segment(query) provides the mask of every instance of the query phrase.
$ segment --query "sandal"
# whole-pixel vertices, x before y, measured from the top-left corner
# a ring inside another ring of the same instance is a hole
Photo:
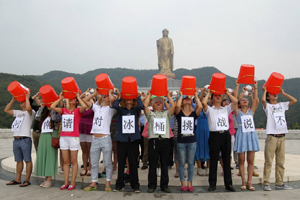
[[[111,192],[112,191],[111,187],[105,187],[105,192]]]
[[[21,184],[21,182],[18,182],[14,180],[11,181],[5,184],[8,185],[12,185]]]
[[[88,186],[84,188],[84,191],[90,191],[98,189],[97,188],[92,186]]]
[[[176,178],[180,177],[179,176],[179,172],[176,172],[174,176]]]
[[[247,189],[251,191],[255,191],[255,187],[253,187],[251,183],[248,183],[247,184]],[[250,185],[251,184],[251,187]]]
[[[19,186],[22,187],[26,187],[30,185],[31,185],[31,183],[27,181],[23,181],[23,183]]]
[[[246,190],[246,182],[244,181],[243,180],[242,185],[240,189],[243,191]],[[245,186],[244,184],[245,182]]]
[[[85,170],[83,170],[80,174],[80,176],[84,176],[87,175],[87,171]]]
[[[87,176],[91,176],[91,171],[89,169],[86,174]]]

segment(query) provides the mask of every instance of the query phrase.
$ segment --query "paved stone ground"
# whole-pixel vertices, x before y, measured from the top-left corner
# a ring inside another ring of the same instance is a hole
[[[207,192],[207,186],[194,186],[195,191],[192,193],[182,193],[179,187],[174,186],[170,187],[173,193],[169,194],[160,191],[158,187],[154,194],[147,194],[147,186],[141,186],[141,193],[137,194],[133,193],[129,185],[126,185],[124,192],[110,193],[104,192],[104,185],[99,183],[98,190],[90,192],[85,192],[81,189],[89,184],[87,183],[76,183],[77,187],[74,191],[60,191],[59,188],[63,183],[62,181],[56,179],[53,183],[53,187],[47,189],[39,187],[39,185],[42,181],[42,179],[37,177],[32,177],[31,181],[32,185],[25,188],[21,188],[18,186],[6,186],[5,183],[11,180],[15,177],[15,174],[6,171],[0,168],[0,199],[65,199],[77,199],[81,198],[88,199],[116,199],[120,198],[127,199],[186,199],[184,200],[193,199],[231,199],[252,199],[295,199],[300,200],[300,181],[289,182],[288,184],[294,188],[293,190],[285,191],[274,189],[274,184],[270,185],[274,190],[270,192],[263,191],[261,184],[255,184],[256,190],[255,192],[245,191],[239,191],[239,186],[235,186],[238,192],[232,193],[224,191],[224,186],[218,186],[216,192],[211,193]],[[13,156],[12,149],[12,139],[10,138],[5,139],[0,137],[0,158],[1,160],[8,157]],[[286,154],[300,155],[300,149],[299,140],[286,140]],[[260,146],[263,151],[264,148],[264,141],[260,139]],[[297,168],[296,164],[293,168]],[[22,180],[24,180],[23,176]]]

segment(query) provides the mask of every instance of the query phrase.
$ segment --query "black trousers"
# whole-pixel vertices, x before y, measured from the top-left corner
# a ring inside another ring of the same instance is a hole
[[[137,166],[137,160],[139,153],[139,140],[131,141],[130,142],[130,138],[128,142],[117,142],[117,148],[118,168],[118,177],[116,181],[116,188],[123,188],[125,187],[124,178],[124,170],[126,162],[126,158],[128,157],[129,165],[129,171],[130,169],[129,178],[130,184],[132,189],[139,189],[140,184],[139,183],[138,173]]]
[[[140,128],[141,140],[140,141],[141,151],[139,159],[143,160],[144,150],[144,137],[142,135],[144,128],[144,126],[141,126]]]
[[[225,131],[224,133],[214,132],[210,132],[209,141],[208,141],[210,153],[210,158],[209,179],[209,183],[210,187],[214,187],[216,186],[217,176],[217,170],[219,158],[219,154],[221,150],[224,169],[224,182],[225,186],[233,185],[232,184],[232,180],[230,164],[231,143],[231,136],[229,132]]]
[[[167,139],[157,138],[155,139],[149,139],[148,146],[148,157],[149,161],[148,182],[148,188],[151,189],[156,189],[157,185],[157,165],[159,157],[160,157],[161,169],[161,174],[160,187],[162,191],[163,189],[168,188],[169,178],[168,173],[168,169],[169,151],[170,139]]]

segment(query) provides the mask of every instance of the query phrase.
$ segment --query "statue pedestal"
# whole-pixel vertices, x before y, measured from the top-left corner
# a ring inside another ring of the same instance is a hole
[[[181,84],[181,80],[175,79],[167,79],[167,84],[168,88],[172,87],[173,88],[180,88]],[[147,83],[148,87],[150,87],[151,89],[152,84],[152,80],[148,81],[148,85]]]

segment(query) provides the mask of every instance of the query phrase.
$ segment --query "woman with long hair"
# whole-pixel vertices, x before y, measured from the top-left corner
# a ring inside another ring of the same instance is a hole
[[[244,97],[244,93],[246,92],[246,88],[243,88],[243,92],[240,94],[238,103],[235,110],[234,110],[237,121],[239,125],[236,135],[236,141],[235,139],[234,149],[238,154],[239,166],[240,174],[242,179],[242,183],[241,190],[245,190],[247,189],[253,191],[255,190],[251,183],[252,178],[254,169],[254,160],[255,152],[259,151],[259,146],[257,134],[255,130],[253,117],[254,113],[257,108],[259,101],[257,87],[257,83],[255,80],[253,91],[253,100],[249,109],[249,103],[248,99]],[[248,168],[247,166],[248,176],[247,182],[246,184],[244,164],[245,160],[245,154],[247,154],[247,158]],[[238,80],[236,81],[237,88],[235,94],[237,97],[239,86]]]
[[[57,174],[58,160],[58,150],[52,147],[51,143],[52,137],[57,138],[58,134],[58,124],[61,120],[61,115],[57,113],[49,107],[45,106],[42,104],[35,116],[36,120],[40,122],[41,135],[39,141],[36,161],[35,172],[36,176],[45,176],[45,181],[39,186],[46,188],[51,187],[52,183],[51,177]]]
[[[179,91],[180,97],[177,102],[175,109],[175,115],[178,122],[178,135],[177,139],[178,143],[177,142],[178,157],[179,165],[178,167],[181,184],[181,191],[187,191],[193,192],[192,182],[194,170],[194,160],[196,149],[197,142],[195,132],[195,121],[200,114],[202,110],[202,104],[198,98],[198,94],[199,93],[195,92],[194,97],[196,101],[197,105],[197,110],[193,111],[192,105],[191,96],[182,95],[182,91]],[[188,187],[186,187],[184,171],[184,167],[186,160],[188,164]]]
[[[64,99],[63,92],[60,93],[60,98],[51,105],[51,108],[58,113],[62,115],[62,130],[60,134],[60,148],[62,152],[64,163],[64,184],[59,188],[62,190],[69,189],[67,190],[72,190],[76,188],[75,183],[78,171],[78,150],[80,149],[79,132],[79,125],[82,114],[86,109],[86,105],[81,99],[79,93],[77,93],[75,98],[69,100],[69,109],[63,108],[58,108],[57,105]],[[69,175],[70,165],[69,167],[70,160],[72,165],[72,179],[69,185]],[[80,102],[81,107],[77,109],[77,107]]]

